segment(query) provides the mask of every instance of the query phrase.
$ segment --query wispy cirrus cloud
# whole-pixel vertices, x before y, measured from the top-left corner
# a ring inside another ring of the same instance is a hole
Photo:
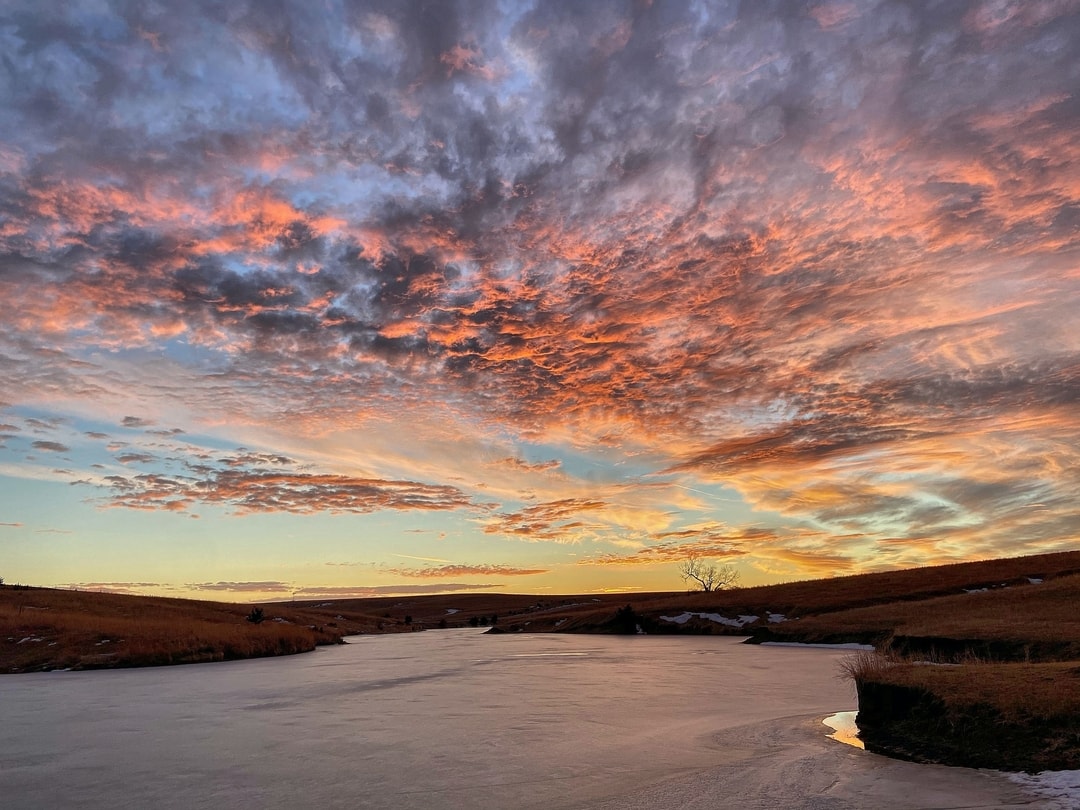
[[[292,584],[279,581],[246,581],[242,582],[230,581],[220,581],[216,582],[187,583],[186,587],[194,592],[241,593],[291,593],[296,587]]]
[[[446,564],[446,565],[417,568],[387,568],[385,573],[412,578],[426,578],[437,579],[457,577],[480,576],[528,576],[547,573],[549,569],[525,568],[517,567],[504,564],[481,564],[477,565],[461,564]]]
[[[382,596],[401,596],[488,590],[505,587],[502,583],[434,583],[425,585],[409,584],[371,586],[309,586],[298,588],[294,593],[295,598],[362,598]]]
[[[77,582],[73,583],[66,583],[56,587],[71,590],[134,595],[143,595],[149,593],[158,593],[165,591],[172,590],[172,586],[166,583],[154,582]]]

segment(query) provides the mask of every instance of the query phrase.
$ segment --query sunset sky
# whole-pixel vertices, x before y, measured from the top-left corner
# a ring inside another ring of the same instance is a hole
[[[548,593],[682,589],[677,564],[691,553],[735,566],[747,584],[1076,548],[1080,523],[1080,1],[968,2],[456,2],[144,2],[10,0],[0,8],[0,576],[10,582],[235,600],[477,590]]]

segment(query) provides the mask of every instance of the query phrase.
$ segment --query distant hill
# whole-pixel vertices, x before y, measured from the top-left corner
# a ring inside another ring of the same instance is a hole
[[[442,627],[491,627],[500,632],[619,632],[640,627],[648,632],[750,634],[758,640],[818,641],[844,639],[869,640],[884,646],[918,647],[920,638],[985,640],[988,650],[1014,649],[1041,660],[1067,655],[1080,640],[1080,629],[1067,612],[1080,576],[1080,552],[1067,552],[701,593],[667,593],[546,596],[482,593],[260,603],[264,620],[259,625],[247,620],[253,605],[50,589],[7,585],[0,588],[0,674],[62,668],[86,669],[199,662],[295,653],[338,642],[346,635],[430,630]],[[1023,618],[1036,614],[1053,620],[1036,622]],[[634,621],[626,625],[628,604]]]

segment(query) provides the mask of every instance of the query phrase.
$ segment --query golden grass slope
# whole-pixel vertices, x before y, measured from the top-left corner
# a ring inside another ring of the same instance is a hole
[[[1080,658],[1080,574],[1069,574],[1036,583],[1024,582],[1004,587],[914,601],[907,601],[836,611],[805,617],[796,622],[784,623],[759,632],[759,637],[767,640],[820,641],[854,640],[872,642],[899,652],[948,654],[952,650],[985,658],[1031,660],[1056,660]]]
[[[355,625],[327,622],[325,616],[289,610],[266,610],[267,620],[258,625],[246,620],[251,606],[185,600],[6,586],[0,589],[0,673],[66,668],[81,669],[189,663],[296,653],[339,640],[343,632],[355,632]]]

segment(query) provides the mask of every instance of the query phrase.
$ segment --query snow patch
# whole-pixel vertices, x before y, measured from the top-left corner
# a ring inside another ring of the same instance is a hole
[[[964,589],[964,592],[970,594],[988,592],[990,588],[986,587],[971,589]]]
[[[692,618],[696,617],[732,627],[742,627],[747,624],[757,621],[759,617],[753,616],[742,615],[735,619],[728,618],[716,613],[692,612],[685,612],[677,616],[672,617],[664,616],[659,617],[661,620],[675,623],[680,625],[684,624]]]
[[[1031,584],[1042,584],[1044,580],[1042,578],[1028,577],[1028,582]]]
[[[776,613],[769,612],[767,615],[767,621],[770,623],[779,623],[789,621],[785,615]]]
[[[1080,770],[1066,770],[1064,771],[1044,771],[1037,774],[1011,773],[1007,775],[1009,779],[1031,793],[1055,801],[1047,806],[1050,810],[1066,810],[1080,806]]]
[[[760,646],[809,648],[845,650],[872,651],[876,648],[872,645],[851,642],[847,643],[828,644],[791,642],[763,642]]]
[[[460,612],[460,609],[447,608],[446,611],[447,615],[452,615],[457,613]]]
[[[958,667],[963,665],[956,663],[942,662],[938,662],[926,660],[910,661],[911,666],[926,666],[949,667]]]

